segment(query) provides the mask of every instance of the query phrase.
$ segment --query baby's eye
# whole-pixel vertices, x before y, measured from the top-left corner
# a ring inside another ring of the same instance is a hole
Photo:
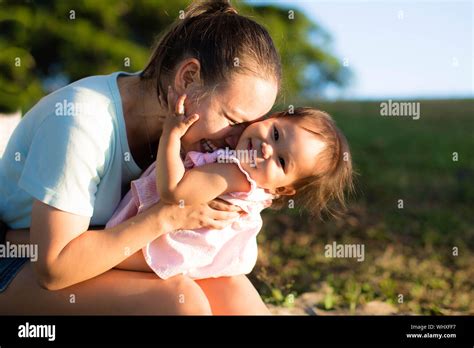
[[[277,129],[276,128],[275,126],[274,129],[274,140],[277,141],[278,141],[279,137],[279,133]]]
[[[285,160],[281,157],[277,158],[279,159],[280,164],[284,170],[285,168]]]

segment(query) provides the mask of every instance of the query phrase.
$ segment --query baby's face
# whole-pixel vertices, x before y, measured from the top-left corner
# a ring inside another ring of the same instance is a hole
[[[235,150],[246,150],[250,152],[252,161],[241,161],[242,166],[257,183],[259,187],[267,189],[272,193],[284,194],[285,192],[278,188],[291,188],[295,182],[303,178],[313,175],[316,164],[317,156],[323,149],[325,144],[312,133],[301,127],[289,117],[278,118],[274,117],[249,125],[242,134]]]

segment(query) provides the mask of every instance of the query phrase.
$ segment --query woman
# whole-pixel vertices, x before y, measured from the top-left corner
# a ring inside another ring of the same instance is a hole
[[[7,287],[0,295],[0,313],[8,314],[264,314],[268,311],[254,288],[245,276],[194,281],[181,275],[163,281],[151,273],[135,272],[134,258],[144,245],[171,230],[202,227],[223,228],[237,213],[235,208],[217,200],[206,205],[178,207],[159,203],[145,212],[113,228],[93,231],[89,226],[105,225],[132,180],[153,161],[160,135],[163,111],[159,109],[158,96],[163,95],[166,101],[166,86],[171,85],[177,95],[187,94],[186,112],[199,114],[200,118],[187,133],[182,145],[184,151],[209,149],[215,146],[234,146],[243,128],[237,125],[259,119],[270,110],[277,96],[281,74],[279,58],[269,34],[264,28],[248,18],[239,15],[227,2],[214,1],[190,5],[184,20],[177,21],[156,46],[148,65],[140,74],[115,73],[107,76],[95,76],[78,81],[44,98],[26,114],[12,136],[0,164],[0,218],[13,229],[6,234],[6,240],[12,243],[30,242],[39,246],[38,262],[26,262],[23,267],[7,265],[0,259],[10,275],[19,272],[13,279],[0,279]]]

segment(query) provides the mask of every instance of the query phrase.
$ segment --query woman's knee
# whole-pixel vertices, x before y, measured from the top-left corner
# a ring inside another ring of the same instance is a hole
[[[228,290],[237,296],[241,295],[247,298],[251,295],[258,296],[260,299],[258,292],[248,278],[244,275],[235,275],[237,276],[225,277],[221,277],[214,280],[218,280],[219,288],[223,289]]]
[[[248,278],[243,274],[238,276],[226,277],[198,280],[197,282],[204,292],[210,303],[214,314],[225,315],[266,315],[270,314],[266,306],[257,291]]]
[[[208,299],[200,287],[190,278],[183,276],[176,276],[164,281],[157,282],[156,285],[151,291],[151,295],[157,302],[162,298],[166,298],[169,306],[170,314],[175,315],[211,315],[212,313]],[[166,284],[166,296],[163,296],[163,284]]]

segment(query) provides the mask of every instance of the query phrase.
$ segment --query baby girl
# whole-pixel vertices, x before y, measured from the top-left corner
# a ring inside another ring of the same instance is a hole
[[[226,151],[219,149],[209,153],[187,152],[183,163],[180,153],[180,139],[200,116],[196,115],[184,116],[184,96],[180,97],[173,108],[175,96],[170,88],[168,94],[169,115],[165,119],[159,145],[157,159],[139,178],[131,183],[131,188],[106,226],[111,227],[145,210],[160,200],[172,204],[190,205],[208,202],[218,197],[241,208],[244,213],[227,227],[220,230],[201,229],[172,231],[149,243],[143,249],[144,261],[160,278],[165,279],[178,274],[184,274],[194,279],[228,276],[251,273],[257,259],[257,234],[262,226],[261,211],[269,206],[278,207],[297,205],[318,216],[323,211],[331,211],[330,205],[331,201],[344,205],[344,190],[352,185],[352,168],[347,141],[330,116],[323,112],[312,108],[296,108],[293,113],[283,112],[274,113],[264,120],[250,124],[243,132],[234,151]]]

